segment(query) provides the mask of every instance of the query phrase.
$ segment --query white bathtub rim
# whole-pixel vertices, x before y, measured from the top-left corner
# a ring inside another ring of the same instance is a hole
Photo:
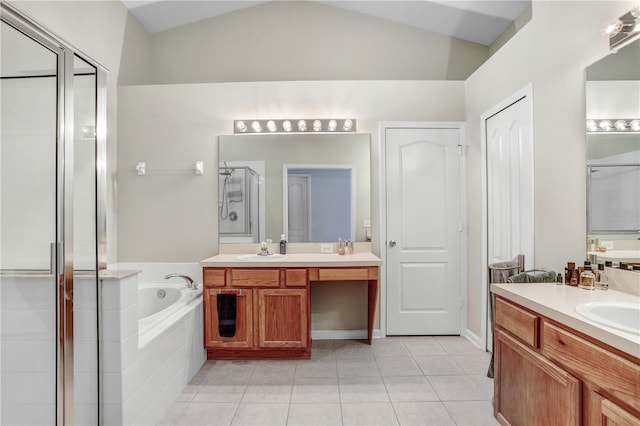
[[[174,286],[184,290],[185,294],[181,295],[177,302],[160,311],[142,319],[138,320],[138,346],[139,350],[143,349],[149,343],[166,331],[170,329],[174,326],[186,315],[195,309],[198,305],[202,304],[202,289],[197,290],[185,289],[183,284]],[[171,285],[145,284],[139,286],[139,288],[170,287],[174,287]],[[194,296],[190,301],[185,301],[189,296]],[[194,292],[190,295],[186,292]]]

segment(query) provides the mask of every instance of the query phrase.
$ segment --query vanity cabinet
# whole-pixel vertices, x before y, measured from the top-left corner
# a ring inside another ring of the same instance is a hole
[[[307,269],[261,268],[203,268],[204,294],[204,323],[205,345],[209,359],[276,358],[308,358],[310,354],[309,285]],[[221,337],[218,332],[218,322],[217,297],[221,293],[236,293],[236,331],[234,337]]]
[[[562,425],[640,425],[640,359],[621,352],[539,314],[498,296],[496,300],[494,415],[502,425],[514,424],[541,425],[555,424]]]

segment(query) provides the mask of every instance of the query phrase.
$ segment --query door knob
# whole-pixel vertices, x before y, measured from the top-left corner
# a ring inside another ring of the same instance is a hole
[[[395,240],[390,240],[389,242],[389,246],[393,248],[394,247],[395,247],[397,243],[396,242]]]

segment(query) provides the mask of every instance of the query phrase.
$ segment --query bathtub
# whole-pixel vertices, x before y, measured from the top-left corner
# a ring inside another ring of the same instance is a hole
[[[139,284],[138,289],[138,345],[141,349],[152,340],[202,303],[202,289],[193,290],[184,284],[164,284]]]

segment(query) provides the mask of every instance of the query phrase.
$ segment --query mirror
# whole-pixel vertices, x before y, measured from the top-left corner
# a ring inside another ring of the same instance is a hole
[[[609,250],[634,249],[635,247],[630,240],[637,240],[640,232],[640,131],[616,131],[614,122],[612,130],[600,127],[601,119],[623,119],[627,121],[640,118],[640,39],[617,52],[608,55],[586,69],[586,118],[595,120],[596,127],[587,130],[587,218],[588,250],[592,256],[603,243]]]
[[[277,243],[283,233],[289,242],[335,242],[339,237],[361,242],[370,239],[370,134],[266,134],[260,135],[219,136],[219,191],[218,204],[219,226],[219,243],[253,243],[270,239]]]

